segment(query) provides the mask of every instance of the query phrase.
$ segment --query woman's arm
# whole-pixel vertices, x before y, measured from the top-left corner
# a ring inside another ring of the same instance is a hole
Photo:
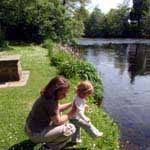
[[[54,125],[60,125],[64,123],[68,120],[69,120],[69,115],[67,114],[65,115],[61,115],[63,116],[58,115],[51,118],[52,121]]]
[[[59,111],[61,112],[69,108],[71,108],[72,104],[73,103],[68,103],[64,104],[59,104]]]
[[[62,115],[59,114],[59,113],[50,119],[53,121],[54,125],[60,125],[64,123],[70,119],[72,118],[72,117],[76,112],[76,108],[74,106],[73,104],[71,111],[69,113]]]

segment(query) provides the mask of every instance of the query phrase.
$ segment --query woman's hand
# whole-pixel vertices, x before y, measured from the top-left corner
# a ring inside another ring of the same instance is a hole
[[[73,102],[71,110],[68,114],[68,118],[70,119],[75,115],[76,111],[76,107],[74,103]]]
[[[64,123],[73,117],[73,116],[76,112],[76,108],[74,104],[72,104],[72,107],[69,113],[67,114],[62,115],[62,117],[58,112],[58,114],[52,117],[51,118],[51,119],[55,125],[59,125]]]

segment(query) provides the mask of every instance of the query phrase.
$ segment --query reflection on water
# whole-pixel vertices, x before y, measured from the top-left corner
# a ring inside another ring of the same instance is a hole
[[[150,147],[150,98],[149,100],[150,94],[150,46],[146,45],[136,44],[122,44],[118,45],[106,45],[102,47],[87,47],[80,53],[84,58],[93,63],[102,77],[104,86],[104,93],[103,106],[105,109],[114,119],[119,125],[121,130],[121,141],[122,149],[127,150],[148,150]]]
[[[140,45],[129,45],[128,48],[129,52],[128,50],[128,58],[129,66],[128,70],[130,74],[131,79],[131,83],[133,83],[136,75],[145,75],[150,73],[150,50],[148,46]]]

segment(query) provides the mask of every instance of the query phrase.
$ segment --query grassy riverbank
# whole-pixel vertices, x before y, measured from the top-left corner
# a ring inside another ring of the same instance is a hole
[[[21,54],[21,63],[23,70],[30,70],[30,76],[27,85],[23,87],[19,87],[3,89],[0,89],[0,115],[1,119],[0,124],[0,150],[4,150],[8,149],[12,150],[30,150],[30,145],[25,141],[28,139],[23,130],[26,117],[31,108],[34,101],[38,96],[41,88],[45,86],[48,81],[59,73],[58,68],[52,66],[51,67],[47,49],[42,48],[39,46],[30,45],[26,46],[10,46],[9,50],[7,50],[0,52],[0,56],[16,54]],[[104,136],[102,139],[98,139],[94,141],[84,132],[82,133],[83,144],[76,146],[79,148],[84,148],[87,150],[118,150],[118,143],[119,131],[116,125],[113,121],[101,108],[99,109],[96,105],[92,104],[93,99],[91,98],[89,101],[91,107],[91,111],[87,114],[91,119],[94,125],[102,131],[104,132]],[[80,79],[78,77],[74,77],[70,79],[71,84],[71,88],[67,97],[63,102],[72,100],[74,95],[74,90],[76,85]],[[35,146],[33,150],[37,150],[39,146]]]

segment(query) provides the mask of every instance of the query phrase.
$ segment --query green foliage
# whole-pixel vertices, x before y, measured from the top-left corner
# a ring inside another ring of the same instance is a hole
[[[4,43],[4,39],[1,33],[0,34],[0,47],[3,47]]]
[[[47,50],[38,46],[33,46],[27,45],[29,46],[12,46],[14,47],[9,46],[10,50],[6,51],[0,52],[0,56],[9,55],[14,55],[18,54],[21,55],[21,63],[23,70],[29,70],[30,72],[29,78],[26,86],[20,87],[8,88],[0,89],[0,98],[1,96],[0,105],[0,114],[1,118],[0,125],[0,150],[8,150],[9,148],[12,150],[30,150],[31,148],[32,147],[28,147],[28,143],[26,143],[26,148],[23,148],[23,141],[28,139],[24,132],[25,121],[34,101],[39,95],[41,89],[47,84],[50,79],[57,75],[57,70],[53,67],[49,65],[48,60],[49,60],[47,56]],[[18,147],[14,148],[11,147],[16,144],[18,144]]]
[[[97,8],[96,7],[90,15],[85,21],[84,19],[85,31],[85,36],[88,37],[104,37],[108,38],[113,37],[111,38],[122,37],[150,37],[149,28],[146,28],[150,25],[149,21],[150,1],[148,0],[135,0],[134,3],[132,10],[131,10],[125,5],[119,5],[118,8],[114,9],[112,9],[105,15]],[[128,19],[131,19],[131,23],[128,23]]]
[[[89,11],[84,7],[82,6],[78,8],[74,11],[74,17],[78,20],[82,20],[85,24],[85,22],[89,17],[90,13],[89,15]]]
[[[144,32],[143,34],[144,29],[143,31],[144,25],[143,19],[144,20],[146,19],[147,21],[147,18],[145,18],[146,13],[149,11],[150,5],[149,0],[138,0],[133,1],[133,7],[130,13],[130,16],[131,22],[136,22],[131,24],[131,28],[134,33],[133,34],[135,33],[135,37],[140,37],[148,33]]]
[[[126,19],[129,13],[129,8],[128,8],[125,6],[120,5],[117,9],[114,9],[110,10],[108,14],[104,15],[101,11],[100,9],[96,8],[93,11],[90,16],[85,23],[85,36],[90,37],[123,37],[127,36],[125,33],[127,29],[125,28],[127,28],[125,24],[127,21],[127,19]]]
[[[126,29],[125,26],[126,21],[127,21],[126,19],[129,13],[129,8],[125,6],[120,5],[118,8],[119,9],[113,9],[107,14],[106,18],[107,22],[106,20],[107,24],[106,25],[108,26],[106,26],[108,33],[108,35],[106,36],[110,37],[108,36],[113,37],[123,37],[125,36],[124,33]]]
[[[93,65],[74,56],[67,52],[59,50],[60,51],[55,51],[50,59],[51,60],[51,64],[57,67],[59,71],[59,74],[63,75],[68,78],[72,78],[77,76],[78,77],[83,80],[90,80],[93,84],[95,88],[94,97],[95,101],[97,101],[97,102],[102,100],[102,96],[103,90],[102,84],[100,79],[95,68],[94,69]]]
[[[48,49],[48,56],[51,57],[52,55],[53,49],[55,45],[53,41],[50,39],[45,39],[43,43],[43,47],[47,49]]]
[[[133,7],[131,11],[125,6],[120,6],[116,9],[112,9],[108,14],[104,15],[99,8],[95,8],[89,16],[89,13],[85,7],[89,0],[17,0],[1,0],[0,9],[0,24],[6,40],[17,40],[41,42],[45,39],[50,38],[55,42],[66,43],[72,44],[77,43],[77,39],[85,34],[85,36],[90,37],[148,37],[150,36],[145,27],[147,24],[149,27],[149,21],[148,15],[150,7],[150,0],[138,0],[133,1]],[[137,21],[137,24],[128,24],[127,20],[129,19],[129,16],[131,20]],[[2,37],[0,43],[2,44]]]
[[[134,0],[133,3],[133,8],[131,12],[131,20],[135,20],[140,21],[140,19],[143,19],[141,18],[145,16],[145,12],[148,12],[150,8],[150,1],[148,0]]]
[[[0,50],[7,47],[7,42],[5,40],[4,36],[1,31],[0,29]]]
[[[39,95],[40,90],[47,84],[50,79],[57,75],[57,70],[49,64],[47,56],[47,50],[38,46],[16,46],[10,47],[12,50],[0,52],[0,56],[6,55],[19,54],[21,55],[21,63],[24,70],[30,70],[30,74],[29,79],[26,86],[22,87],[9,88],[5,89],[0,89],[0,98],[1,96],[0,105],[0,114],[1,118],[0,125],[0,150],[31,150],[29,149],[40,150],[40,145],[36,145],[32,143],[28,139],[28,138],[25,134],[24,129],[26,118],[35,100]],[[119,150],[119,130],[117,126],[113,121],[103,110],[104,109],[99,108],[95,105],[90,103],[91,111],[87,114],[90,118],[92,122],[98,129],[104,133],[104,136],[100,139],[96,140],[92,140],[89,135],[82,131],[83,144],[77,145],[76,148],[70,148],[73,149],[88,149],[88,150],[92,148],[96,150]],[[67,96],[65,100],[62,100],[63,103],[68,102],[72,102],[75,93],[74,89],[79,81],[79,79],[74,78],[70,79],[71,87]]]
[[[72,44],[76,44],[77,43],[77,39],[81,37],[83,34],[84,29],[84,25],[82,21],[80,20],[78,20],[74,17],[72,17],[72,19],[71,17],[69,21],[69,18],[67,23],[66,21],[66,28],[64,32],[65,32],[64,36],[63,34],[62,37],[65,42],[64,43]]]
[[[51,64],[55,66],[60,68],[60,66],[64,64],[61,63],[65,62],[63,63],[67,65],[68,61],[71,62],[72,58],[71,60],[71,56],[69,53],[67,56],[66,52],[62,51],[58,52],[55,51],[50,59],[51,60]]]
[[[82,136],[83,142],[85,146],[89,143],[88,148],[89,148],[88,150],[120,150],[119,146],[119,142],[118,141],[119,138],[118,133],[120,132],[116,130],[118,130],[115,124],[106,113],[101,110],[101,108],[96,108],[95,105],[90,103],[89,105],[91,110],[91,111],[87,113],[88,117],[90,118],[92,123],[101,131],[105,134],[104,135],[102,138],[93,140],[93,139],[87,137],[86,133],[82,131]],[[108,123],[111,126],[109,127],[108,128]],[[108,121],[109,119],[109,122]]]
[[[12,40],[16,40],[37,41],[41,41],[46,38],[51,38],[53,41],[65,43],[70,43],[75,41],[75,39],[81,36],[83,32],[83,23],[79,21],[76,20],[73,16],[69,15],[68,11],[58,0],[54,1],[50,1],[46,0],[43,1],[39,0],[20,0],[16,2],[15,0],[2,0],[0,7],[0,17],[2,24],[2,28],[5,33],[7,39]]]
[[[96,8],[95,8],[91,14],[89,18],[87,18],[87,20],[85,22],[85,35],[91,37],[99,37],[103,36],[103,27],[104,19],[104,15],[101,11],[100,9]]]
[[[148,11],[145,15],[145,19],[143,21],[143,25],[142,23],[143,28],[143,32],[142,33],[144,37],[150,38],[150,9],[149,12]]]
[[[79,8],[77,7],[84,7],[91,1],[89,0],[61,0],[63,5],[67,8],[70,13],[71,13],[77,9]]]
[[[97,102],[102,100],[102,96],[103,90],[101,81],[98,75],[97,74],[96,70],[90,63],[80,60],[74,61],[70,59],[70,61],[63,63],[65,62],[61,62],[61,65],[59,66],[60,74],[61,74],[69,78],[71,78],[75,76],[79,76],[80,79],[85,80],[90,80],[93,84],[95,88],[93,89],[95,89],[94,96],[95,101],[97,101]]]

